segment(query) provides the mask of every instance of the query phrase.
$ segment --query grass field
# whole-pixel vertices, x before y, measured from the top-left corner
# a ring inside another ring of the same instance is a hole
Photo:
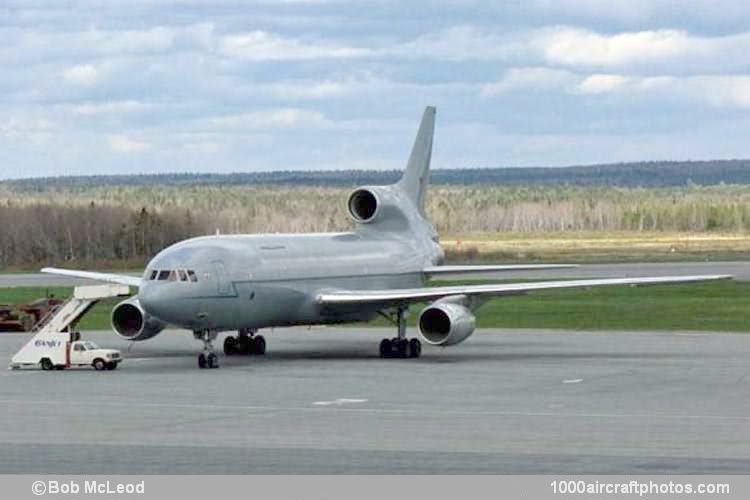
[[[642,287],[603,287],[574,290],[553,290],[521,296],[505,297],[491,300],[477,311],[478,327],[537,328],[560,328],[594,330],[675,330],[750,331],[750,282],[721,281],[700,284]],[[45,296],[48,292],[62,298],[73,292],[71,288],[0,288],[0,303],[21,303]],[[117,300],[107,300],[97,305],[81,322],[80,329],[109,329],[109,313]],[[413,324],[420,307],[415,306],[410,319]]]
[[[745,260],[750,258],[750,234],[738,233],[701,232],[595,231],[565,231],[561,232],[543,232],[521,233],[516,232],[472,233],[441,236],[440,242],[446,252],[448,260],[456,262],[477,261],[522,261],[611,262],[645,262],[703,260]]]

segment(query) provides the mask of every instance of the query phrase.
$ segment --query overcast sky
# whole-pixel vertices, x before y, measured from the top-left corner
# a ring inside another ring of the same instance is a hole
[[[403,168],[424,105],[433,104],[439,109],[433,166],[437,168],[584,164],[621,161],[750,157],[750,4],[745,0],[513,0],[502,1],[338,0],[1,0],[0,17],[0,178],[57,175],[178,172],[220,172],[295,169]]]

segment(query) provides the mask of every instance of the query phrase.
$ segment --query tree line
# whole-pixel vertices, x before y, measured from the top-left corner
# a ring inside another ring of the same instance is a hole
[[[512,186],[533,185],[608,186],[633,187],[666,187],[691,185],[750,184],[750,160],[737,159],[733,160],[639,162],[563,167],[474,167],[432,170],[430,182],[434,185],[508,185]],[[253,185],[320,186],[353,186],[369,184],[388,184],[396,181],[402,173],[398,170],[380,171],[345,170],[299,171],[245,172],[222,174],[179,173],[151,175],[76,176],[23,179],[6,182],[13,188],[41,191],[52,188],[88,188],[100,186],[195,185],[211,185],[230,186]]]
[[[344,230],[352,226],[344,206],[351,188],[239,185],[169,185],[48,187],[44,189],[21,189],[0,183],[0,269],[29,268],[47,264],[105,267],[141,267],[153,255],[170,244],[192,236],[212,234],[329,231]],[[523,185],[518,186],[432,186],[428,194],[426,210],[441,235],[504,232],[537,233],[567,231],[624,231],[747,232],[750,228],[750,185],[689,186],[668,188],[639,188]]]

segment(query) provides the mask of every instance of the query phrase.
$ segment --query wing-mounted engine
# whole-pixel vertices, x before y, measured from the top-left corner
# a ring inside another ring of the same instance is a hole
[[[136,341],[140,341],[149,339],[155,336],[159,333],[166,327],[166,323],[153,316],[148,315],[141,306],[136,296],[119,303],[113,308],[111,316],[111,322],[113,330],[121,337],[127,340]]]
[[[432,345],[444,346],[455,345],[467,339],[475,331],[475,317],[468,307],[458,301],[443,299],[432,304],[423,309],[418,318],[418,327],[420,335],[425,342]]]

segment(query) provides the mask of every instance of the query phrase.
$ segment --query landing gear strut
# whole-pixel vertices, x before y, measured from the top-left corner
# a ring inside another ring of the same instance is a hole
[[[218,358],[214,351],[213,342],[216,338],[217,332],[209,330],[194,331],[194,337],[203,342],[203,352],[198,355],[198,365],[200,369],[209,368],[219,368]]]
[[[257,330],[241,329],[236,337],[232,336],[226,337],[223,345],[225,355],[264,355],[266,351],[266,343],[263,335],[255,335]]]
[[[381,358],[418,358],[421,354],[421,343],[418,338],[406,339],[406,318],[407,308],[403,307],[399,307],[397,311],[395,320],[391,319],[397,326],[397,336],[391,339],[385,338],[381,340],[379,348]]]

